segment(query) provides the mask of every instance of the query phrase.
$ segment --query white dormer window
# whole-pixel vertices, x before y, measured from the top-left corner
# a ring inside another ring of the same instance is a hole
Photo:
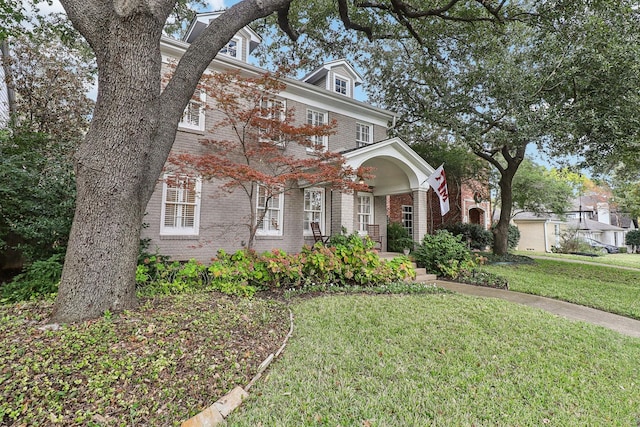
[[[234,58],[239,58],[240,48],[240,40],[237,38],[232,38],[227,44],[227,45],[220,50],[220,53]]]
[[[338,93],[346,96],[350,96],[350,79],[346,77],[339,75],[335,74],[334,77],[334,88],[333,86],[334,91]]]
[[[368,145],[372,144],[372,126],[368,124],[358,123],[356,125],[356,146],[359,148]]]
[[[179,126],[186,128],[200,131],[204,131],[205,127],[205,116],[206,94],[203,90],[197,90],[196,92],[185,108],[181,121],[179,122]]]

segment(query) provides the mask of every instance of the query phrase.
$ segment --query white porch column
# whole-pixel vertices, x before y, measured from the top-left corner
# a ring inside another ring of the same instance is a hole
[[[387,211],[386,196],[374,196],[374,223],[380,225],[380,235],[382,240],[381,247],[381,251],[385,252],[387,249]]]
[[[355,229],[354,194],[343,193],[339,191],[332,191],[332,198],[331,229],[330,231],[331,235],[335,235],[340,234],[343,226],[346,230],[348,235],[353,233]]]
[[[427,210],[427,191],[423,190],[417,190],[413,192],[413,240],[420,243],[427,232],[428,211]]]

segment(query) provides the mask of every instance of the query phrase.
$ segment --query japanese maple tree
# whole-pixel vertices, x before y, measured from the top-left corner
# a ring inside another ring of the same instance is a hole
[[[353,168],[345,164],[345,159],[341,154],[327,150],[322,141],[334,132],[335,123],[313,125],[296,119],[294,108],[286,108],[285,100],[278,95],[287,88],[282,78],[283,71],[252,76],[242,76],[238,70],[204,75],[199,88],[206,92],[209,103],[208,108],[217,110],[223,117],[209,129],[210,134],[230,136],[229,138],[207,138],[200,141],[205,148],[203,154],[179,153],[169,157],[169,162],[182,172],[189,171],[195,172],[206,180],[221,180],[221,189],[246,195],[251,212],[243,220],[248,232],[247,247],[251,249],[258,231],[272,202],[286,192],[303,187],[320,186],[344,191],[367,190],[367,186],[360,183],[362,179],[370,177],[370,168]]]

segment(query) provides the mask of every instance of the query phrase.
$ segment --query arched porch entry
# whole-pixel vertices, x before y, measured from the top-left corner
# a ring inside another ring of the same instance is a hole
[[[399,138],[392,138],[342,153],[348,165],[355,168],[362,166],[372,168],[374,177],[365,181],[371,191],[355,194],[334,193],[332,203],[332,230],[338,230],[343,227],[349,232],[357,231],[365,235],[367,224],[379,225],[382,239],[382,250],[386,250],[386,239],[387,211],[386,198],[390,195],[412,193],[412,236],[415,241],[421,241],[427,231],[426,216],[428,184],[426,180],[435,169],[426,162],[405,143]]]
[[[469,218],[469,223],[473,224],[477,224],[482,226],[486,229],[485,218],[485,212],[484,210],[480,208],[475,207],[470,209],[469,210],[468,214]]]

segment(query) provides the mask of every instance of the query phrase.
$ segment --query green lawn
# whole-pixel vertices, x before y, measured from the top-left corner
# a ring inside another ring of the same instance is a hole
[[[618,269],[609,266],[574,263],[543,259],[537,259],[534,264],[494,265],[483,266],[483,268],[508,279],[510,290],[549,297],[599,309],[633,318],[640,319],[640,271]]]
[[[640,340],[626,337],[605,329],[556,317],[547,313],[498,300],[473,298],[454,294],[400,296],[335,296],[301,300],[293,304],[296,329],[282,358],[273,364],[265,377],[252,389],[250,397],[227,421],[234,426],[428,426],[477,426],[554,425],[558,426],[637,425],[640,418]]]
[[[515,253],[520,255],[542,257],[556,259],[575,260],[606,265],[620,266],[640,269],[640,254],[609,254],[592,257],[578,255],[564,254],[521,251],[516,251]]]

